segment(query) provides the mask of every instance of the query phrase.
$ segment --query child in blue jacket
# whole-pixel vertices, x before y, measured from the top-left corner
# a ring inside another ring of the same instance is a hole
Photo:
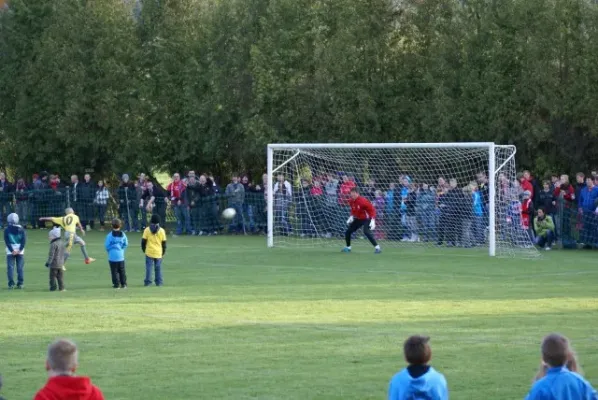
[[[449,394],[446,380],[444,376],[429,365],[431,359],[432,353],[429,343],[429,337],[417,335],[408,338],[404,344],[404,355],[408,365],[405,369],[393,376],[390,382],[388,392],[388,400],[410,400],[415,399],[438,400],[449,400]]]
[[[542,361],[546,368],[545,376],[535,382],[525,400],[598,400],[598,395],[595,389],[579,374],[568,369],[567,365],[572,351],[568,339],[560,334],[550,334],[544,338],[541,348],[542,357]]]
[[[111,273],[113,288],[118,289],[122,288],[123,289],[127,288],[125,264],[125,251],[128,246],[128,240],[126,234],[121,231],[122,222],[118,219],[114,219],[112,222],[112,231],[107,236],[105,242],[105,248],[108,254],[108,257]]]

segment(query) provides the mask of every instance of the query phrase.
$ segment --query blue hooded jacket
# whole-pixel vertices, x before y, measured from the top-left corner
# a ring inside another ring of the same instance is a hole
[[[582,377],[578,374],[569,370],[565,367],[555,367],[549,369],[544,377],[536,382],[532,387],[525,400],[598,400],[598,395],[591,385]]]
[[[388,392],[388,400],[410,400],[415,399],[438,400],[448,400],[449,396],[447,383],[445,377],[440,373],[431,367],[424,367],[429,369],[422,375],[414,377],[409,373],[409,368],[405,368],[391,379]]]
[[[128,241],[127,237],[125,233],[121,231],[116,231],[114,230],[108,234],[105,241],[105,248],[108,253],[108,257],[109,261],[114,262],[120,262],[125,260],[125,250],[128,246]]]

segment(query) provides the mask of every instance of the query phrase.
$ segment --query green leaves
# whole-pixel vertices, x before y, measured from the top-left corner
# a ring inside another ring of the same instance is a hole
[[[22,174],[48,168],[64,174],[90,167],[101,173],[134,169],[211,170],[218,175],[241,169],[258,174],[265,165],[265,145],[270,142],[351,142],[492,141],[517,144],[520,166],[545,172],[548,168],[570,172],[593,167],[588,161],[598,157],[598,145],[594,144],[598,121],[598,7],[590,2],[539,0],[406,1],[376,0],[199,0],[89,1],[11,0],[9,11],[0,14],[0,159]]]

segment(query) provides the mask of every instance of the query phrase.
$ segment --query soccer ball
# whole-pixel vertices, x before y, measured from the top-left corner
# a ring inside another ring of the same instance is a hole
[[[222,214],[224,218],[229,220],[234,218],[236,214],[236,210],[233,208],[228,208],[224,210]]]

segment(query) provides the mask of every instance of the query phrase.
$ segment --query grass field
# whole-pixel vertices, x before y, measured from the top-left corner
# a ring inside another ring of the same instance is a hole
[[[67,293],[47,292],[47,270],[43,266],[47,248],[46,233],[32,232],[29,237],[26,260],[26,282],[24,291],[0,290],[0,332],[1,338],[0,369],[5,381],[4,395],[10,400],[29,399],[45,381],[44,360],[47,343],[57,337],[70,337],[81,347],[80,373],[90,375],[110,400],[221,399],[384,399],[389,377],[404,366],[401,353],[402,340],[411,333],[431,334],[434,353],[433,364],[447,376],[452,399],[502,400],[523,398],[539,363],[538,347],[542,336],[551,331],[559,331],[571,337],[589,380],[598,385],[598,276],[596,253],[555,251],[536,261],[491,259],[481,254],[445,249],[393,249],[375,257],[363,241],[349,256],[333,248],[310,249],[265,249],[263,237],[171,238],[164,265],[165,287],[143,287],[143,257],[138,244],[140,234],[129,234],[132,247],[128,252],[129,290],[113,290],[100,234],[87,235],[91,255],[99,258],[96,264],[84,265],[79,250],[75,249],[66,275]]]

